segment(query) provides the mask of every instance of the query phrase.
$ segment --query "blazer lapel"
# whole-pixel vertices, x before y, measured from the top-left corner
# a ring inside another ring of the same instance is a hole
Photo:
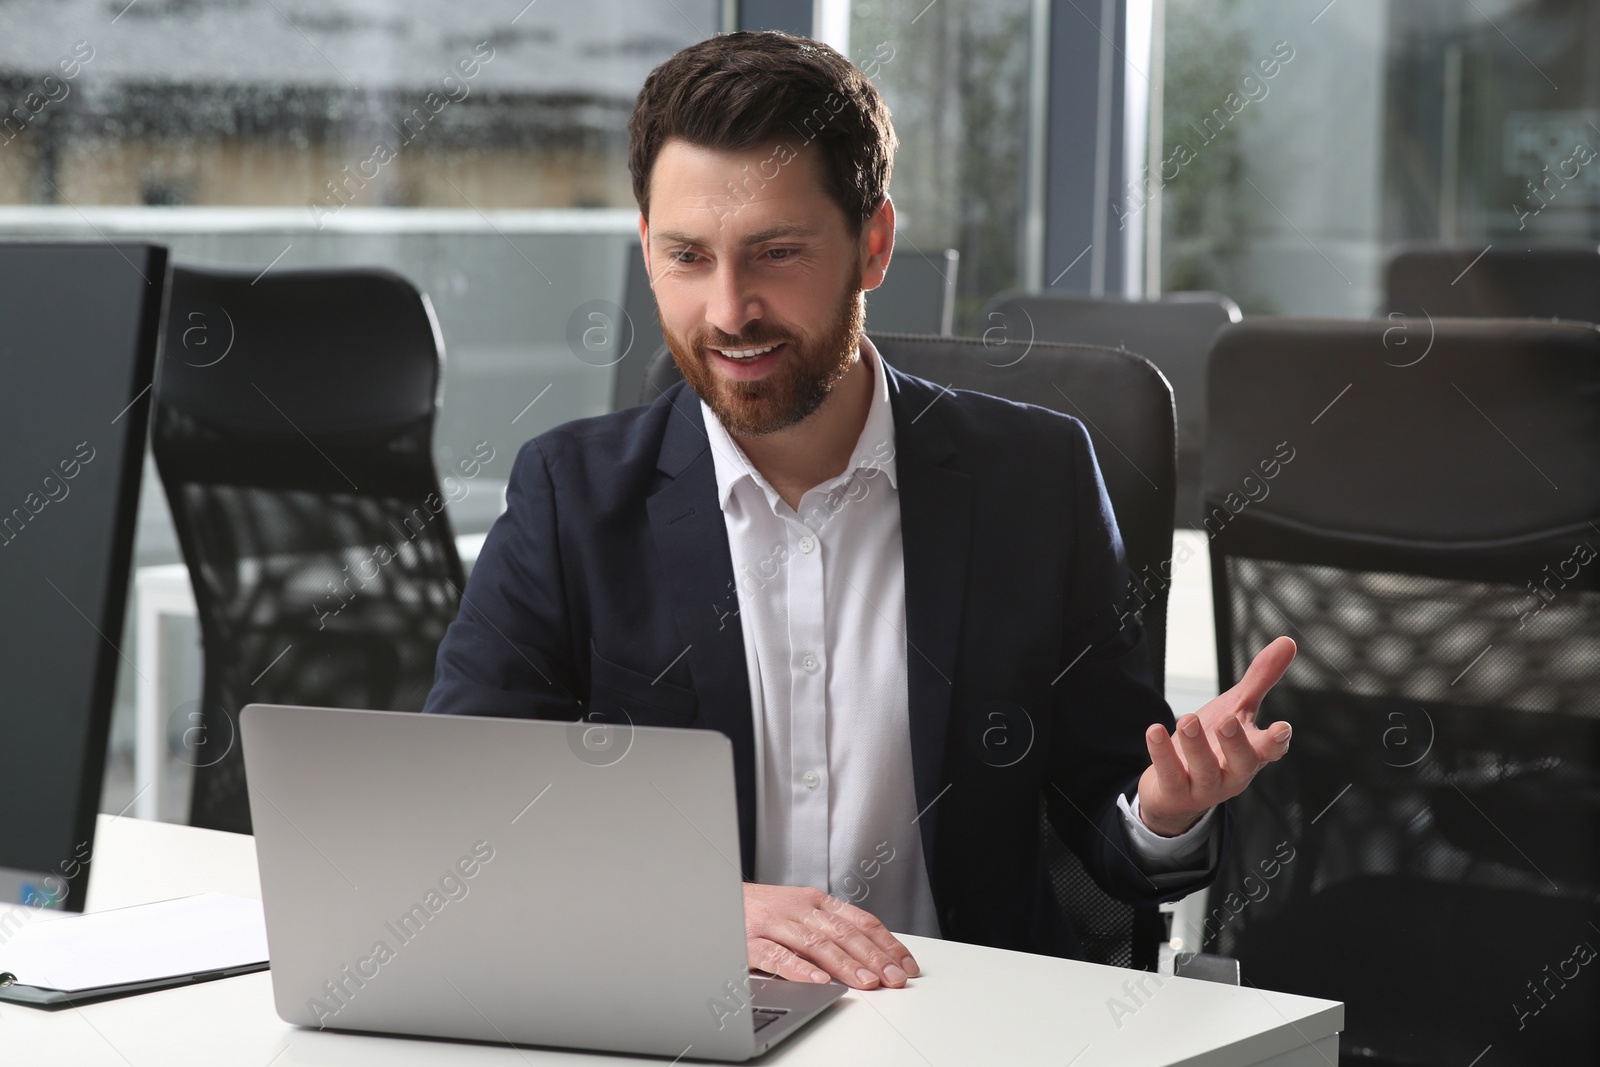
[[[724,516],[718,504],[714,463],[697,394],[684,384],[673,399],[656,467],[671,480],[646,501],[650,522],[665,578],[674,593],[674,610],[689,646],[686,653],[705,724],[722,732],[732,741],[738,808],[742,876],[754,880],[756,825],[756,791],[753,717],[742,628],[737,619],[737,596]]]
[[[932,882],[938,803],[949,783],[945,781],[944,763],[970,546],[972,489],[969,476],[953,467],[956,449],[938,409],[943,390],[889,367],[879,356],[887,371],[894,419],[906,597],[909,721],[915,792],[924,857]]]

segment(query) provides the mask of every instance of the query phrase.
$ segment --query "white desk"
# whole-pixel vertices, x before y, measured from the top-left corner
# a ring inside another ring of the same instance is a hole
[[[813,1024],[769,1054],[761,1063],[934,1067],[982,1065],[1073,1067],[1141,1067],[1147,1065],[1322,1067],[1337,1063],[1337,1032],[1344,1026],[1341,1003],[1168,977],[1160,979],[1137,972],[910,936],[905,939],[925,970],[907,989],[849,993]],[[75,1067],[311,1067],[405,1067],[427,1064],[541,1065],[666,1064],[665,1060],[333,1033],[290,1027],[274,1014],[270,973],[261,973],[55,1012],[0,1003],[0,1055],[7,1064],[69,1063]],[[97,911],[210,889],[258,898],[255,853],[250,837],[101,815],[87,904]],[[1113,997],[1129,1002],[1124,984],[1145,977],[1149,996],[1118,1024],[1108,1005]]]
[[[138,789],[133,811],[139,819],[182,818],[182,813],[161,811],[161,790],[150,785],[159,781],[167,744],[168,691],[165,667],[163,618],[171,617],[196,617],[197,611],[187,567],[181,563],[136,568],[133,588],[138,668],[135,711],[135,782]],[[456,539],[458,554],[469,572],[486,538],[485,533],[460,535]]]

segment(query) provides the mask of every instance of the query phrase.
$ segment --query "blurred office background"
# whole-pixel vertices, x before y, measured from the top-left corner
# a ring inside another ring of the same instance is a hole
[[[403,273],[433,300],[448,353],[435,459],[446,472],[486,441],[494,457],[449,506],[457,534],[482,533],[500,511],[505,480],[519,444],[558,423],[611,410],[619,365],[590,357],[570,339],[600,307],[619,336],[647,338],[655,323],[627,312],[630,260],[638,258],[624,124],[646,73],[681,47],[727,28],[781,28],[830,41],[869,74],[889,103],[901,142],[892,187],[900,224],[896,257],[958,255],[952,332],[983,336],[987,303],[1009,289],[1140,296],[1201,289],[1226,294],[1249,314],[1372,316],[1383,303],[1383,263],[1396,246],[1419,240],[1511,248],[1533,240],[1600,240],[1600,169],[1577,146],[1600,148],[1600,8],[1583,0],[824,0],[813,4],[747,0],[315,0],[0,0],[0,230],[0,239],[138,239],[169,245],[175,262],[256,270],[382,264]],[[179,731],[201,684],[197,627],[180,611],[162,621],[162,712]],[[1167,675],[1196,695],[1216,680],[1209,611],[1175,604]],[[182,568],[159,477],[146,467],[135,552],[138,571]],[[133,800],[134,671],[121,671],[103,808],[116,812]],[[187,768],[176,760],[160,787],[162,817],[182,819]],[[131,659],[137,646],[132,607],[120,647]]]

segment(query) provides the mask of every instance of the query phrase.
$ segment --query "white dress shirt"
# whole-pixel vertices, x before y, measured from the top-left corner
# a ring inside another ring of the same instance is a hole
[[[892,414],[887,380],[873,344],[863,335],[859,352],[874,381],[866,421],[844,472],[804,492],[798,511],[783,501],[722,426],[709,406],[701,401],[734,568],[753,708],[757,799],[756,881],[769,884],[813,886],[870,911],[894,931],[938,937],[940,930],[918,830],[909,729],[904,565]],[[1137,817],[1137,804],[1119,800],[1132,850],[1147,874],[1205,867],[1214,811],[1189,832],[1171,840],[1151,833]]]

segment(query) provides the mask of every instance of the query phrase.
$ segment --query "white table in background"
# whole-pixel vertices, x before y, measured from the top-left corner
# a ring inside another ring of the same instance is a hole
[[[759,1062],[798,1065],[870,1064],[874,1067],[969,1067],[973,1065],[1107,1067],[1243,1067],[1323,1067],[1336,1061],[1342,1004],[1280,993],[1165,977],[1066,960],[905,936],[925,972],[906,989],[849,993],[819,1019]],[[0,1003],[0,1060],[8,1064],[70,1064],[74,1067],[412,1067],[416,1065],[542,1065],[665,1064],[665,1060],[477,1044],[332,1033],[291,1027],[274,1014],[270,973],[261,973],[54,1012]],[[87,905],[101,910],[205,891],[259,897],[253,838],[102,814],[99,821]],[[1114,1017],[1110,1001],[1130,1002],[1128,988],[1142,977],[1148,989],[1133,1013]]]

